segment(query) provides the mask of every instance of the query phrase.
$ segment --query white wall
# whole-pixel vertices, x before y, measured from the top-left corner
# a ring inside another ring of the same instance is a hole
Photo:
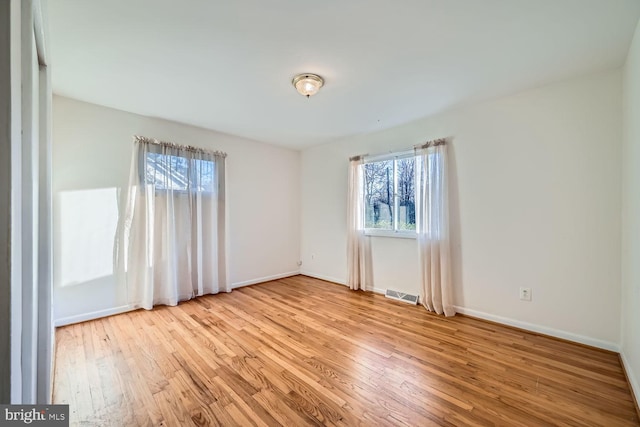
[[[628,375],[638,401],[640,401],[640,241],[640,84],[640,22],[639,22],[628,56],[623,75],[624,99],[624,138],[622,154],[623,163],[622,196],[622,328],[621,353]]]
[[[615,350],[620,338],[620,249],[622,89],[620,70],[603,74],[578,78],[420,120],[403,126],[308,149],[302,153],[302,272],[340,282],[346,279],[346,190],[348,157],[357,154],[373,154],[409,148],[415,144],[439,137],[452,137],[452,224],[455,292],[455,302],[468,313]],[[375,287],[380,290],[391,288],[418,294],[418,272],[415,240],[372,237]],[[532,302],[519,301],[520,286],[532,288]]]
[[[178,143],[193,145],[227,152],[227,195],[229,214],[229,266],[231,283],[236,286],[265,280],[271,277],[296,273],[300,250],[299,175],[300,156],[299,152],[159,119],[149,118],[54,95],[53,106],[54,283],[54,311],[58,324],[110,313],[126,304],[115,284],[112,260],[115,228],[120,210],[118,204],[122,199],[121,190],[128,184],[133,135],[138,134]]]

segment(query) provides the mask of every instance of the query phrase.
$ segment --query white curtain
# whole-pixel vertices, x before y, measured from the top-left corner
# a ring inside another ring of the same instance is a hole
[[[121,277],[125,284],[129,305],[149,309],[156,305],[175,305],[179,302],[201,295],[229,291],[226,268],[225,235],[225,154],[184,146],[180,146],[142,137],[135,137],[132,163],[126,210],[121,223],[117,256]]]
[[[421,289],[420,298],[421,303],[430,311],[451,316],[455,315],[452,298],[452,284],[449,223],[448,178],[447,157],[447,146],[445,140],[436,140],[416,148],[416,222],[419,253]]]
[[[369,237],[364,234],[363,177],[362,167],[363,161],[361,157],[355,157],[350,160],[348,176],[348,202],[347,207],[348,211],[347,230],[347,284],[351,290],[365,290],[373,288],[371,253]]]

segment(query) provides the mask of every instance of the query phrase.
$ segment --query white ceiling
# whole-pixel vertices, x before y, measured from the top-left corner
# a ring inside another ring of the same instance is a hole
[[[571,76],[622,66],[640,13],[640,0],[191,0],[53,0],[48,2],[53,89],[56,94],[144,115],[163,118],[293,148],[302,148],[351,135],[384,129],[459,105],[508,94]],[[293,76],[304,71],[322,75],[327,82],[317,95],[307,100],[298,94],[290,83]]]

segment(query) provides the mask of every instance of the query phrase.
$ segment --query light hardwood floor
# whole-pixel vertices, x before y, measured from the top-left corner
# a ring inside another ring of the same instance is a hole
[[[617,354],[540,336],[463,316],[447,319],[427,313],[422,307],[395,302],[370,293],[350,291],[344,287],[301,275],[186,302],[176,307],[159,307],[151,311],[138,311],[57,329],[54,403],[70,403],[71,425],[95,426],[286,425],[290,427],[314,425],[490,426],[586,425],[606,427],[640,425]]]

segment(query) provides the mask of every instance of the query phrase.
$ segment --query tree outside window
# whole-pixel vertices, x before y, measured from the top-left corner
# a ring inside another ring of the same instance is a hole
[[[396,232],[410,232],[415,231],[415,156],[390,156],[380,160],[366,163],[362,165],[364,181],[364,221],[366,229],[385,230]]]

